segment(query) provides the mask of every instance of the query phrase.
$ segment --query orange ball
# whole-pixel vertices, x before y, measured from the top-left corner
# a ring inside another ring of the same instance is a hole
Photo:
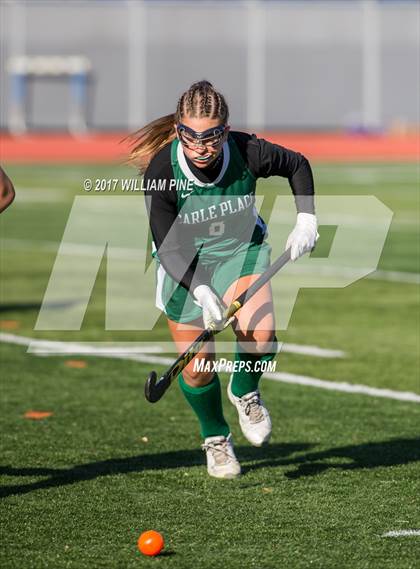
[[[160,553],[164,546],[164,541],[163,536],[158,532],[153,530],[149,530],[142,533],[139,537],[137,543],[139,551],[145,555],[150,556],[155,556]]]

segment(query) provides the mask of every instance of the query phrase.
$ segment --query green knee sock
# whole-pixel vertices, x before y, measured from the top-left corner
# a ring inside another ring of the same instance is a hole
[[[197,416],[200,423],[201,431],[202,438],[221,435],[226,436],[231,432],[223,414],[220,381],[216,373],[211,382],[205,386],[199,387],[192,387],[186,384],[181,374],[179,374],[178,379],[180,387],[185,397]]]
[[[244,366],[242,369],[233,373],[231,386],[232,392],[236,397],[241,397],[246,394],[257,390],[262,371],[254,371],[256,362],[269,362],[275,358],[277,351],[277,340],[274,336],[272,352],[264,355],[247,353],[242,350],[238,342],[235,357],[235,362],[243,362]]]

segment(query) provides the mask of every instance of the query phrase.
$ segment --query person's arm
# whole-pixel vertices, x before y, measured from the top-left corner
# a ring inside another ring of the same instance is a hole
[[[297,212],[314,214],[314,182],[311,167],[306,157],[299,153],[250,134],[239,132],[233,132],[233,136],[252,174],[257,178],[267,178],[273,176],[280,176],[288,179],[290,186],[295,198]]]
[[[2,168],[0,166],[0,213],[4,211],[12,202],[15,196],[15,191],[12,183]]]
[[[177,220],[178,215],[176,190],[169,190],[169,183],[173,176],[173,172],[167,148],[164,148],[151,163],[145,173],[143,181],[150,226],[154,244],[161,264],[169,275],[192,294],[196,303],[203,309],[203,319],[205,328],[214,327],[218,328],[223,326],[225,320],[224,315],[225,306],[210,284],[210,279],[208,274],[199,262],[197,253],[192,262],[186,258],[182,250],[179,233],[182,229]],[[164,190],[151,189],[153,180],[165,180]]]
[[[143,185],[145,192],[150,228],[159,259],[166,272],[177,282],[191,292],[199,285],[209,285],[209,276],[196,258],[193,262],[187,260],[183,252],[179,233],[182,229],[178,222],[177,199],[177,191],[169,188],[170,181],[173,177],[173,172],[170,160],[170,148],[166,146],[152,161],[144,174]],[[165,180],[164,189],[147,189],[153,187],[152,180]]]
[[[261,177],[265,178],[278,175],[287,178],[295,198],[297,213],[296,225],[287,240],[285,249],[291,248],[291,260],[294,261],[306,252],[310,252],[314,247],[319,237],[317,230],[317,220],[315,215],[314,198],[314,184],[312,172],[309,162],[302,154],[258,138],[254,135],[250,135],[243,133],[236,133],[238,145],[251,171],[256,178]]]

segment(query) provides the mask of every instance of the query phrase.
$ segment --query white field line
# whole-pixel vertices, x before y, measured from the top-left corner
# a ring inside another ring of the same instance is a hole
[[[43,251],[54,253],[58,253],[59,247],[61,255],[96,257],[103,254],[105,248],[105,244],[97,245],[91,244],[51,241],[45,241],[41,240],[37,241],[14,239],[2,239],[2,249],[7,250]],[[420,273],[397,271],[377,270],[363,277],[367,279],[378,280],[408,284],[420,284]],[[323,267],[317,266],[317,274],[321,276],[329,276],[334,277],[345,276],[359,278],[360,272],[368,272],[372,269],[345,267],[330,267],[326,265]],[[132,260],[133,258],[145,253],[145,249],[132,247],[112,247],[113,254],[122,259]],[[289,274],[311,273],[314,270],[308,265],[289,265]]]
[[[71,189],[59,187],[53,188],[39,188],[23,187],[19,186],[19,190],[16,195],[16,202],[35,203],[48,202],[46,203],[55,202],[71,202],[74,195]]]
[[[389,389],[375,388],[363,385],[340,382],[335,382],[283,372],[264,373],[266,378],[285,383],[314,387],[334,391],[359,394],[405,401],[420,403],[420,395],[410,392],[395,391]],[[169,358],[152,355],[121,353],[116,353],[109,349],[103,349],[96,353],[88,353],[91,355],[102,357],[122,359],[155,364],[170,365],[174,362],[173,358]],[[38,345],[44,344],[48,341],[39,340],[2,333],[0,335],[0,341],[28,346],[30,351],[36,355],[58,355],[55,353],[37,353],[34,349]],[[66,344],[62,342],[58,344]]]
[[[373,280],[380,280],[394,282],[398,282],[406,284],[420,284],[420,273],[414,273],[391,271],[377,270],[373,273],[366,277]]]
[[[342,358],[346,356],[345,352],[338,350],[333,350],[325,349],[315,346],[294,344],[292,343],[282,343],[279,348],[279,352],[285,352],[317,357],[326,358]]]
[[[420,530],[397,530],[393,531],[389,531],[382,535],[382,537],[403,537],[416,536],[420,536]]]
[[[334,382],[317,378],[282,372],[267,373],[264,376],[275,381],[293,384],[349,393],[353,393],[404,401],[420,403],[420,395],[412,392],[397,391],[388,389],[371,387],[359,384],[353,384],[345,382]]]
[[[5,333],[0,333],[0,341],[7,343],[22,345],[28,347],[28,353],[33,353],[37,355],[87,355],[98,356],[102,355],[114,357],[135,355],[139,353],[159,353],[163,351],[161,346],[153,346],[141,345],[141,349],[135,346],[126,344],[120,345],[112,343],[101,343],[96,345],[91,343],[85,343],[65,342],[46,340],[36,340],[32,338]]]
[[[15,239],[4,239],[2,248],[12,250],[39,251],[49,252],[57,254],[59,250],[61,255],[92,257],[97,257],[105,252],[105,243],[99,245],[91,244],[67,242],[49,241],[34,241]],[[137,248],[113,247],[113,254],[122,259],[126,259],[131,260],[140,254],[145,252],[145,249]]]
[[[380,270],[378,269],[363,277],[365,279],[390,281],[391,282],[398,282],[406,284],[420,284],[420,273],[398,271]],[[357,268],[349,267],[325,266],[317,266],[317,275],[321,276],[332,277],[347,276],[347,277],[360,279],[360,272],[370,273],[371,269],[361,267]],[[294,274],[305,273],[309,274],[313,272],[313,270],[310,265],[289,265],[289,273]]]
[[[143,344],[132,342],[130,344],[117,342],[65,342],[46,340],[36,340],[32,338],[20,336],[4,333],[0,333],[0,341],[28,346],[28,353],[32,353],[38,355],[67,355],[71,354],[99,356],[104,355],[108,357],[129,356],[141,355],[145,353],[153,353],[172,352],[174,348],[173,344],[168,342],[163,342],[158,345],[148,346]],[[325,358],[341,358],[346,356],[345,352],[338,350],[331,350],[309,345],[301,345],[289,343],[280,343],[278,352],[297,353],[295,354]],[[234,344],[219,344],[219,348],[222,352],[225,347],[227,352]]]

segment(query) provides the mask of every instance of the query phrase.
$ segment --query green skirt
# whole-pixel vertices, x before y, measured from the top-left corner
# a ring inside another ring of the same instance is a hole
[[[218,294],[222,298],[233,282],[237,281],[240,277],[255,274],[262,274],[270,264],[271,247],[265,241],[260,244],[248,243],[241,245],[234,254],[228,255],[221,260],[220,256],[213,261],[209,260],[202,262],[209,274],[209,280],[212,286]],[[193,297],[190,293],[167,274],[157,258],[157,279],[156,306],[165,312],[171,320],[182,323],[190,322],[199,318],[202,312],[201,308],[195,304]]]

